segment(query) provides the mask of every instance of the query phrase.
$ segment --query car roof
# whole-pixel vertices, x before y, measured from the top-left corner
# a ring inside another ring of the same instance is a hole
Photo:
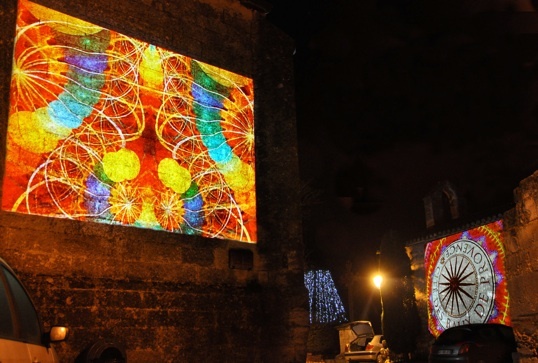
[[[336,329],[341,330],[347,329],[351,329],[356,336],[359,337],[363,337],[365,336],[370,337],[374,336],[374,331],[372,325],[370,321],[352,321],[354,322],[350,322],[337,326]]]
[[[503,324],[495,323],[476,323],[472,324],[469,324],[456,326],[446,329],[442,334],[448,331],[461,330],[474,330],[486,328],[491,327],[497,327],[501,329],[512,329],[511,327]]]
[[[1,265],[8,269],[12,274],[16,275],[14,271],[5,260],[0,257],[0,265]]]
[[[510,326],[496,323],[487,323],[483,324],[470,324],[453,327],[447,329],[438,336],[435,343],[443,344],[464,339],[469,339],[484,338],[483,334],[489,331],[495,331],[496,336],[509,341],[515,341],[513,330]]]

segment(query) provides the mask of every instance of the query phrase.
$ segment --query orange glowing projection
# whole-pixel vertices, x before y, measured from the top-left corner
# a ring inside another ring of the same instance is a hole
[[[250,79],[140,41],[24,0],[19,0],[11,87],[5,177],[3,183],[2,209],[9,211],[55,217],[133,226],[249,242],[256,242],[256,215],[253,92],[253,83]]]
[[[502,219],[491,223],[433,241],[427,244],[425,252],[428,304],[428,326],[431,333],[437,337],[446,329],[459,325],[475,323],[498,323],[510,325],[511,321],[509,311],[509,295],[504,264],[505,254],[502,235],[503,225]]]

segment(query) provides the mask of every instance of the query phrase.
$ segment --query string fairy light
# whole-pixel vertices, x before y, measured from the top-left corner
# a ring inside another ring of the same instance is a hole
[[[339,295],[329,270],[310,270],[305,273],[304,277],[309,296],[310,318],[310,323],[339,323],[347,321],[346,313],[341,299]]]

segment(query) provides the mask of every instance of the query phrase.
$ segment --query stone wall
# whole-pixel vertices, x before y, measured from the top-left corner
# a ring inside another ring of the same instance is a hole
[[[290,39],[274,28],[258,13],[242,6],[238,0],[213,0],[185,1],[151,0],[91,1],[39,0],[41,4],[210,64],[254,78],[255,94],[258,244],[250,244],[140,229],[0,212],[0,255],[14,268],[30,291],[46,326],[65,323],[73,331],[68,341],[56,346],[62,362],[72,362],[87,345],[98,340],[113,342],[125,348],[129,362],[191,362],[206,361],[229,362],[305,362],[308,327],[308,302],[303,280],[303,261],[299,198],[292,59],[293,45]],[[11,63],[17,1],[7,0],[0,3],[0,133],[1,156],[5,153]],[[253,268],[249,270],[229,268],[229,249],[250,249],[254,254]],[[4,156],[0,160],[0,178],[4,171]]]
[[[424,251],[425,244],[422,242],[418,242],[406,246],[406,251],[411,262],[412,278],[415,291],[415,296],[421,327],[419,335],[417,338],[417,345],[415,355],[419,358],[426,359],[429,352],[430,345],[433,343],[434,339],[433,335],[428,330],[428,297],[426,293],[426,286],[427,282],[425,276]]]
[[[514,192],[515,208],[507,211],[502,215],[504,232],[505,262],[507,285],[509,292],[509,310],[511,318],[511,324],[515,330],[521,362],[538,362],[538,286],[536,282],[538,275],[538,171],[533,174],[521,182]],[[408,245],[407,250],[411,262],[414,275],[415,293],[420,313],[423,333],[419,339],[418,353],[425,356],[427,349],[433,338],[427,331],[427,301],[424,262],[424,247],[426,243],[440,237],[431,235],[430,239],[424,238]]]
[[[505,221],[504,225],[505,231],[506,267],[510,297],[510,308],[512,320],[512,324],[515,328],[522,358],[522,362],[538,361],[538,286],[536,282],[538,275],[538,172],[521,181],[514,193],[516,207],[505,214]]]

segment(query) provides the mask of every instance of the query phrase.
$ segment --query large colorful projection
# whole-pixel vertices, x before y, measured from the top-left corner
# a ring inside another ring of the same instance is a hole
[[[506,284],[504,264],[505,255],[501,234],[503,225],[501,220],[437,240],[431,242],[427,245],[425,253],[425,262],[428,300],[429,330],[435,337],[449,327],[472,323],[495,323],[510,324],[509,309],[509,296]]]
[[[26,0],[19,0],[11,88],[5,176],[3,183],[2,209],[14,212],[132,226],[252,242],[256,242],[256,210],[253,100],[253,83],[251,79],[235,74],[52,10]]]

